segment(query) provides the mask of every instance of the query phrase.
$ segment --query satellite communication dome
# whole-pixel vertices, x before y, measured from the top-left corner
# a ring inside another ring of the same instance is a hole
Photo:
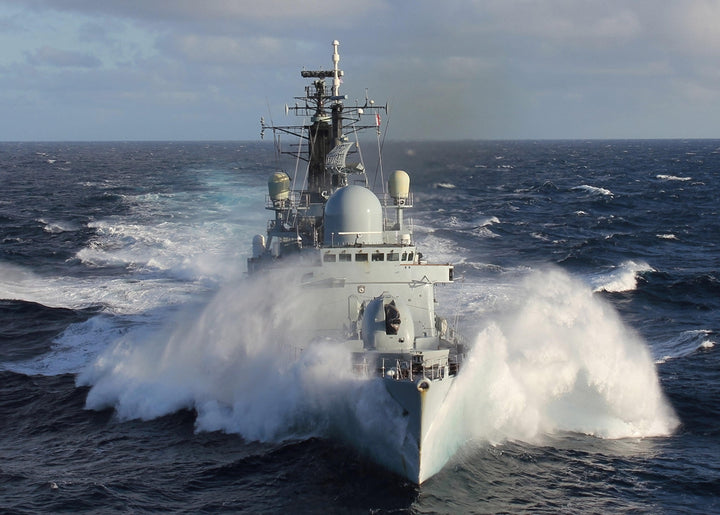
[[[339,189],[329,198],[325,206],[324,244],[334,246],[352,245],[357,243],[370,244],[380,244],[384,241],[382,235],[383,225],[383,219],[382,208],[379,200],[375,194],[367,188],[356,185],[350,185]]]
[[[395,170],[390,176],[388,183],[390,196],[394,199],[398,200],[403,199],[407,199],[409,195],[410,179],[409,175],[404,170]]]
[[[270,197],[274,201],[288,200],[290,191],[290,177],[284,172],[273,172],[268,181],[268,188]]]

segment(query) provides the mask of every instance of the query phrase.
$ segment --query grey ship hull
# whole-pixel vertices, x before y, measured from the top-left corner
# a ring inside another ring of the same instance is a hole
[[[398,462],[388,464],[388,468],[416,484],[420,484],[441,470],[450,456],[438,455],[432,429],[440,423],[439,417],[442,416],[442,408],[455,381],[455,377],[447,377],[442,380],[430,381],[428,389],[419,389],[416,382],[384,380],[385,386],[392,397],[403,409],[407,413],[408,423],[406,438]]]

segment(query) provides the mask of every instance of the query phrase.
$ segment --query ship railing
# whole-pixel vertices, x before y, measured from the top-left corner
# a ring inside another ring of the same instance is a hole
[[[448,330],[447,338],[449,342],[450,342],[456,346],[460,346],[464,345],[465,341],[464,335],[451,326]]]
[[[462,357],[458,354],[450,357],[448,364],[449,371],[449,375],[453,376],[457,374],[460,370],[462,362]]]
[[[385,243],[410,245],[412,240],[411,236],[414,231],[414,222],[412,218],[408,218],[403,221],[402,228],[396,219],[384,217],[383,220],[383,225],[385,233]],[[407,235],[407,241],[403,241],[403,236]]]
[[[363,358],[363,360],[359,362],[355,361],[352,363],[353,369],[356,375],[359,375],[365,377],[369,377],[369,365],[367,359]]]
[[[343,238],[354,236],[356,237],[356,243],[351,244],[349,245],[353,245],[359,243],[364,243],[364,241],[360,241],[360,238],[363,237],[375,235],[382,234],[382,231],[346,231],[342,232],[334,232],[330,233],[330,246],[334,246],[343,244],[348,245]]]
[[[413,380],[414,373],[411,361],[398,359],[382,358],[379,372],[382,377],[386,377],[390,379],[401,380]]]
[[[392,197],[387,193],[385,193],[380,196],[381,205],[386,208],[409,208],[413,207],[413,194],[411,191],[406,198],[399,198],[397,199]]]
[[[381,362],[381,366],[378,371],[382,377],[397,380],[408,380],[413,381],[415,377],[421,377],[433,380],[439,380],[444,378],[449,375],[456,375],[459,370],[459,361],[455,360],[450,360],[446,357],[441,358],[416,360],[409,361],[407,360],[383,358]]]
[[[265,200],[265,208],[271,210],[299,210],[307,209],[310,205],[310,195],[308,192],[293,190],[288,193],[288,198],[284,199],[273,199],[270,195],[266,195]]]
[[[433,380],[442,379],[448,374],[448,357],[441,357],[443,358],[429,359],[423,359],[422,363],[418,364],[421,368],[423,377]]]

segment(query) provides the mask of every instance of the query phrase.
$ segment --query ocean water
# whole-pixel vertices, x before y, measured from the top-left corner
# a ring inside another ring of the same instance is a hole
[[[267,176],[281,165],[293,176],[295,164],[278,162],[270,144],[250,142],[154,143],[0,143],[0,509],[3,513],[78,512],[113,513],[175,512],[420,513],[720,513],[720,216],[720,140],[654,141],[393,142],[385,145],[382,172],[368,152],[364,155],[373,180],[399,167],[410,173],[415,206],[410,212],[417,242],[428,261],[456,263],[456,283],[438,287],[438,310],[464,333],[472,349],[436,433],[435,455],[457,451],[442,471],[419,488],[383,470],[366,457],[393,447],[395,413],[376,383],[352,377],[345,354],[325,343],[290,356],[299,318],[281,278],[254,283],[243,277],[253,235],[264,231],[269,212],[263,210]],[[357,431],[362,451],[341,443],[349,427]]]

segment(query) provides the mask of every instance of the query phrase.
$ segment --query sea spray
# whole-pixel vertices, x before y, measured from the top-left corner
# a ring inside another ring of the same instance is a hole
[[[197,431],[220,431],[239,434],[248,440],[275,441],[313,436],[337,437],[349,441],[378,460],[402,445],[407,428],[400,409],[392,400],[379,379],[362,378],[353,373],[350,352],[340,343],[327,339],[311,342],[307,337],[322,311],[308,304],[288,272],[279,271],[271,277],[264,277],[262,281],[249,279],[226,285],[205,308],[196,312],[183,312],[173,323],[151,333],[133,333],[113,344],[78,376],[78,384],[91,386],[86,403],[89,409],[114,408],[121,419],[150,419],[182,409],[196,410]]]
[[[643,437],[668,435],[677,427],[678,421],[661,390],[653,361],[648,348],[636,333],[623,324],[617,313],[585,284],[559,269],[532,273],[526,278],[503,315],[492,321],[478,334],[441,414],[431,428],[427,440],[430,446],[424,451],[431,461],[443,461],[469,440],[498,443],[509,440],[520,440],[532,443],[549,433],[571,431],[606,438]]]
[[[183,409],[196,410],[196,430],[234,432],[249,440],[276,441],[314,436],[335,437],[348,441],[378,461],[397,459],[407,441],[406,419],[378,379],[362,379],[353,373],[349,351],[331,339],[311,342],[306,337],[321,312],[308,305],[287,276],[279,275],[259,281],[245,280],[224,286],[207,306],[195,313],[185,313],[172,325],[145,335],[134,331],[110,347],[77,377],[80,384],[90,385],[86,407],[93,409],[113,407],[121,418],[152,418]],[[556,269],[529,275],[502,312],[478,334],[454,386],[422,447],[429,468],[440,466],[468,440],[498,442],[517,439],[533,443],[548,433],[570,431],[610,438],[668,435],[678,424],[660,389],[652,358],[641,339],[623,324],[616,312],[585,284]]]
[[[620,266],[591,275],[588,279],[590,284],[595,292],[623,292],[635,290],[637,288],[638,278],[643,273],[656,271],[650,265],[642,261],[637,262],[629,260],[622,263]]]
[[[247,426],[238,429],[254,439],[268,439],[280,432],[283,418],[290,419],[296,407],[299,386],[292,376],[292,366],[301,367],[297,359],[306,343],[294,339],[304,321],[303,313],[294,302],[294,295],[289,295],[291,282],[246,280],[226,284],[205,307],[196,312],[188,310],[171,323],[138,341],[135,333],[112,346],[78,377],[79,383],[92,385],[87,401],[89,408],[114,407],[121,418],[151,418],[183,408],[198,410],[198,428],[229,429],[234,420]],[[279,390],[285,394],[274,399]]]

